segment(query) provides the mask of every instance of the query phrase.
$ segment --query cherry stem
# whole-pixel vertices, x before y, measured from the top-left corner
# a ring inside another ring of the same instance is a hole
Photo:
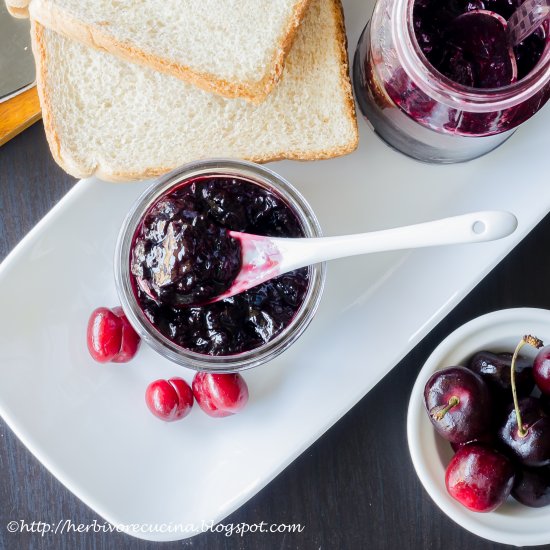
[[[538,349],[544,345],[540,339],[530,335],[525,335],[518,344],[515,349],[511,362],[511,383],[514,405],[518,427],[518,435],[521,437],[525,437],[528,433],[523,426],[519,407],[516,384],[515,381],[515,364],[520,351],[524,345],[528,344]]]
[[[456,396],[452,396],[449,400],[447,406],[439,411],[434,415],[435,419],[439,421],[440,420],[444,417],[447,412],[455,406],[459,404],[459,398]]]

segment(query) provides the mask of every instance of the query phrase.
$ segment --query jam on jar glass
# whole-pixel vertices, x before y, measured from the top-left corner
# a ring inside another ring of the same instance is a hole
[[[301,335],[312,319],[320,301],[324,284],[325,264],[319,264],[287,273],[232,297],[207,303],[230,286],[241,265],[240,243],[227,234],[231,230],[254,234],[292,238],[321,236],[320,226],[311,208],[300,194],[285,180],[267,168],[245,161],[214,159],[188,164],[154,182],[136,202],[125,219],[119,235],[115,256],[115,281],[124,312],[140,336],[157,352],[176,363],[201,371],[232,372],[253,367],[272,359],[286,349]]]
[[[512,50],[506,41],[505,22],[520,4],[522,0],[378,0],[371,19],[363,31],[356,50],[353,71],[356,96],[360,109],[379,136],[396,149],[416,159],[437,163],[451,163],[469,160],[487,153],[505,141],[517,127],[543,107],[550,95],[550,46],[548,20],[529,37]]]

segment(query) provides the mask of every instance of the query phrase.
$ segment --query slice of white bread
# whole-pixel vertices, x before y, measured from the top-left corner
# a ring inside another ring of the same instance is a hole
[[[33,48],[37,62],[37,77],[46,133],[54,158],[68,172],[77,177],[96,175],[107,180],[142,179],[162,174],[186,162],[206,157],[230,157],[262,162],[281,159],[312,160],[329,158],[349,153],[357,147],[358,137],[354,105],[348,71],[346,41],[340,0],[313,0],[289,56],[281,82],[265,102],[255,105],[240,99],[228,99],[199,89],[180,80],[85,46],[32,22]]]
[[[311,0],[142,0],[135,2],[120,0],[5,0],[11,12],[18,16],[27,13],[44,26],[90,46],[110,52],[131,61],[143,64],[190,82],[204,89],[229,97],[240,97],[257,102],[263,101],[278,81],[282,73],[286,57]]]

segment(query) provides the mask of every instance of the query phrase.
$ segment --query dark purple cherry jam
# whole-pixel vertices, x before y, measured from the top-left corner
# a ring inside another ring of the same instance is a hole
[[[416,0],[413,12],[413,21],[416,38],[421,49],[430,63],[441,73],[459,84],[476,88],[499,88],[521,79],[531,72],[539,60],[544,50],[546,38],[543,26],[513,49],[508,47],[505,25],[494,16],[477,10],[487,10],[495,13],[507,20],[523,0]]]
[[[131,270],[141,290],[151,297],[154,301],[173,306],[200,305],[221,294],[230,287],[241,267],[241,247],[239,242],[231,237],[226,229],[220,226],[205,211],[198,211],[195,196],[185,188],[173,192],[169,197],[164,197],[153,206],[146,215],[141,227],[141,233],[134,243],[131,266]],[[209,207],[216,206],[215,199],[210,200],[202,196],[204,201],[209,201]]]
[[[164,195],[149,209],[135,235],[132,248],[131,267],[137,300],[144,313],[159,332],[179,346],[198,353],[213,355],[230,355],[254,349],[271,340],[289,324],[304,300],[309,284],[307,267],[288,273],[237,295],[212,304],[197,306],[230,287],[241,266],[241,245],[227,234],[229,230],[276,237],[300,237],[304,235],[298,219],[289,206],[275,194],[249,181],[221,176],[199,177],[184,183]]]

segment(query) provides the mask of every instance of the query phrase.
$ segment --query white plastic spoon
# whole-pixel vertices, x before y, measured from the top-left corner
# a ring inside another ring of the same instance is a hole
[[[533,33],[543,23],[546,18],[550,17],[550,0],[525,0],[514,12],[507,22],[507,29],[509,41],[514,47]]]
[[[221,295],[212,299],[210,303],[235,295],[277,276],[296,269],[317,263],[334,259],[376,252],[463,243],[476,243],[500,239],[513,233],[517,226],[517,219],[512,213],[501,211],[481,211],[414,225],[360,234],[317,238],[275,238],[230,231],[230,235],[240,241],[242,249],[242,266],[231,287]]]

